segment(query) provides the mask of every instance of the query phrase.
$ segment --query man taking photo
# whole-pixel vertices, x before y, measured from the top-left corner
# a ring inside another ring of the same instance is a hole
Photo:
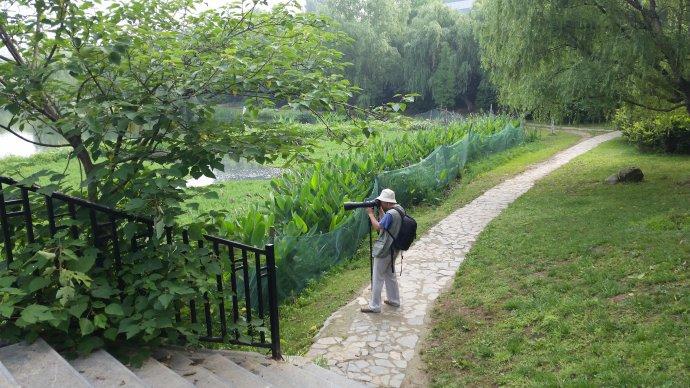
[[[361,312],[368,313],[381,313],[381,295],[382,289],[385,283],[387,299],[383,302],[394,307],[400,307],[400,295],[394,265],[395,260],[400,251],[394,248],[393,237],[398,235],[402,224],[402,220],[405,210],[396,201],[394,191],[385,188],[377,198],[380,204],[380,211],[384,212],[383,217],[379,220],[375,217],[373,208],[366,209],[373,228],[379,232],[378,238],[374,244],[372,252],[373,262],[372,287],[372,296],[368,306],[361,308]]]

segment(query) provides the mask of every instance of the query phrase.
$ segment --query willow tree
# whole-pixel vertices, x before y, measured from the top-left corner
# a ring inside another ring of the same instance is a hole
[[[21,131],[32,127],[58,135],[63,141],[51,146],[69,149],[69,160],[79,163],[84,174],[82,184],[91,199],[155,216],[162,224],[181,212],[180,205],[186,193],[181,189],[187,176],[211,175],[214,168],[222,168],[223,157],[244,158],[261,162],[302,152],[309,144],[297,131],[286,128],[273,128],[254,119],[260,109],[280,103],[318,113],[346,108],[354,88],[342,76],[341,53],[331,47],[341,34],[328,31],[325,19],[312,14],[297,13],[287,4],[267,13],[256,10],[257,1],[237,3],[201,12],[197,10],[198,0],[138,0],[111,3],[107,8],[88,1],[78,3],[55,0],[3,0],[0,12],[0,37],[6,51],[0,52],[0,107],[11,114],[9,121],[0,123],[2,129],[21,137]],[[229,95],[245,97],[247,112],[242,122],[218,122],[213,120],[212,100]]]
[[[467,110],[474,111],[477,89],[482,77],[479,59],[478,45],[473,35],[470,18],[450,9],[439,1],[431,1],[416,10],[415,15],[412,19],[406,35],[407,39],[403,51],[405,77],[407,90],[418,92],[428,100],[433,100],[438,107],[452,108],[464,104]]]
[[[380,103],[396,93],[419,93],[422,97],[418,107],[434,107],[455,108],[465,105],[468,110],[474,110],[477,90],[481,79],[478,46],[472,32],[470,18],[451,9],[438,0],[325,0],[310,3],[310,8],[334,18],[342,30],[352,38],[350,44],[338,46],[351,66],[346,69],[346,77],[363,90],[357,102],[364,105]]]
[[[600,114],[615,107],[622,102],[643,107],[653,111],[671,111],[683,107],[690,115],[690,3],[686,0],[576,0],[549,0],[536,2],[528,0],[484,0],[479,3],[477,30],[482,49],[483,66],[490,72],[492,81],[499,87],[501,101],[518,110],[532,112],[544,118],[563,118],[578,110]]]
[[[402,59],[399,49],[406,27],[410,8],[408,0],[325,0],[314,6],[315,10],[332,18],[337,22],[337,28],[347,34],[351,39],[339,42],[336,47],[343,52],[345,60],[351,64],[345,68],[345,77],[361,89],[356,101],[360,105],[364,106],[381,104],[396,94],[403,92]]]

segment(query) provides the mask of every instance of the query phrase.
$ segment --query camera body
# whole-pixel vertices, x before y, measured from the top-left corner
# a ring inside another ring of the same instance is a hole
[[[371,201],[355,202],[347,202],[343,205],[345,210],[351,210],[359,208],[370,208],[379,207],[380,205],[380,201],[378,200],[369,200]]]

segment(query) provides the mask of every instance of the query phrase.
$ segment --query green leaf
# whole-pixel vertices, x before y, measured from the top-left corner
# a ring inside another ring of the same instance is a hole
[[[39,322],[48,321],[54,319],[54,317],[50,310],[50,308],[46,306],[37,304],[31,304],[24,309],[20,315],[21,319],[26,323],[31,324]]]
[[[97,256],[95,252],[91,252],[91,254],[87,254],[86,253],[80,257],[76,260],[68,262],[67,267],[71,270],[78,272],[86,273],[92,268],[95,263],[96,257]]]
[[[28,293],[33,293],[38,290],[43,288],[51,283],[51,282],[50,278],[46,277],[37,277],[32,280],[29,284],[27,288]]]
[[[158,301],[160,302],[164,309],[166,309],[170,304],[174,297],[173,295],[169,294],[161,294],[160,296],[159,294]]]
[[[165,230],[165,224],[164,220],[160,219],[162,220],[158,220],[154,225],[155,236],[158,238],[160,238],[162,237]]]
[[[208,191],[203,194],[204,198],[211,199],[215,199],[215,200],[219,199],[219,196],[217,192],[215,191]]]
[[[0,316],[7,318],[11,317],[15,307],[11,304],[6,302],[1,304],[0,305]]]
[[[94,316],[94,324],[96,327],[104,329],[107,325],[107,318],[105,315],[101,314],[98,314]]]
[[[112,295],[116,293],[114,289],[109,286],[105,285],[104,286],[96,287],[91,290],[91,294],[95,297],[105,299],[107,299]]]
[[[115,341],[116,337],[117,339],[118,330],[115,328],[112,327],[107,329],[103,332],[104,339],[105,338],[111,341]]]
[[[80,302],[82,303],[77,303],[70,306],[68,312],[73,316],[77,318],[81,317],[84,311],[87,309],[88,305],[86,302]]]
[[[190,241],[192,241],[201,240],[203,236],[203,229],[201,225],[197,223],[196,223],[189,225],[188,229]]]
[[[308,231],[308,227],[304,220],[296,213],[293,213],[293,222],[302,233],[306,233]]]
[[[315,192],[318,188],[318,184],[319,182],[317,172],[315,171],[312,176],[310,180],[310,186]]]
[[[146,201],[140,198],[131,198],[123,208],[127,211],[135,211],[143,208],[147,205]]]
[[[109,315],[124,316],[124,312],[121,305],[117,303],[110,303],[105,309],[105,313]]]
[[[103,346],[103,340],[96,336],[89,336],[89,337],[81,339],[78,343],[77,347],[77,351],[80,355],[85,356],[93,352],[93,350],[97,349]]]
[[[13,284],[16,279],[16,277],[12,276],[3,276],[5,277],[0,277],[0,288],[4,288],[9,287]]]
[[[89,319],[85,318],[81,318],[80,317],[79,322],[80,331],[83,337],[84,336],[91,334],[95,329],[94,325],[93,324]]]
[[[121,333],[125,333],[127,339],[130,339],[136,335],[141,332],[142,328],[136,323],[132,323],[124,324],[123,320],[121,326],[120,324],[119,332]]]
[[[75,295],[75,290],[73,287],[69,286],[64,286],[59,289],[56,293],[56,298],[59,299],[60,303],[62,306],[66,306]]]
[[[36,251],[36,255],[40,256],[44,258],[49,261],[54,260],[56,256],[56,254],[54,253],[41,250],[37,252]]]

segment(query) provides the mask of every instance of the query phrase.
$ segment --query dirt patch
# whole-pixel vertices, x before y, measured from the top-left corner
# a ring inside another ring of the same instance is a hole
[[[680,187],[690,187],[690,179],[687,179],[689,180],[677,182],[676,185]]]
[[[598,244],[589,248],[589,251],[593,256],[598,257],[602,257],[611,254],[612,250],[613,250],[611,246],[607,244]]]
[[[631,296],[627,293],[625,294],[620,294],[609,298],[609,302],[610,301],[614,303],[619,303]]]
[[[547,276],[547,272],[546,270],[543,270],[535,272],[532,275],[539,278],[543,278]]]
[[[457,310],[461,316],[465,318],[470,318],[473,320],[490,321],[494,316],[487,310],[482,307],[471,308],[466,306],[462,306]]]
[[[525,336],[533,340],[544,337],[544,334],[540,332],[536,331],[532,325],[527,325],[523,330]]]

